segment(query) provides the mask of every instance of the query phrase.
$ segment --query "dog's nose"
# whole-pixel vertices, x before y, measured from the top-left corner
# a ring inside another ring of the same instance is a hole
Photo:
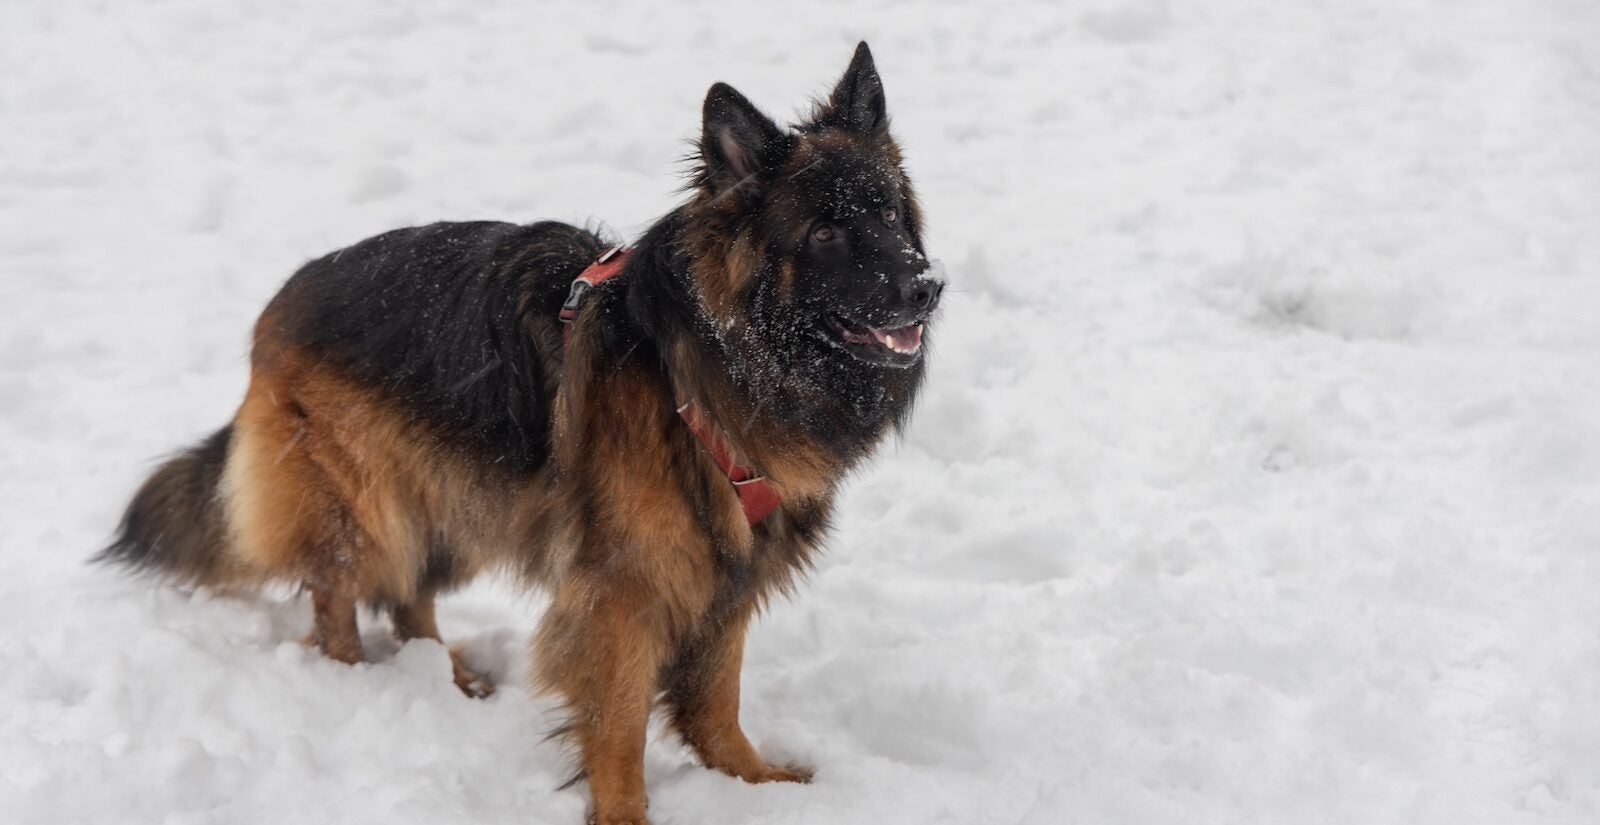
[[[901,289],[901,296],[904,302],[912,308],[919,311],[926,310],[932,307],[941,293],[944,286],[942,282],[930,279],[918,277],[911,280]]]

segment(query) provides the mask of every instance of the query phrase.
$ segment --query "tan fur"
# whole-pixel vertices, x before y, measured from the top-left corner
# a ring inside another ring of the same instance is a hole
[[[313,594],[317,643],[337,659],[359,661],[359,638],[353,640],[355,603],[395,605],[397,630],[405,638],[440,638],[432,616],[432,595],[418,578],[428,565],[429,536],[440,535],[451,547],[455,578],[467,580],[486,568],[503,567],[532,580],[548,580],[553,574],[548,563],[562,554],[545,479],[509,484],[490,469],[472,466],[451,454],[381,399],[269,340],[258,344],[256,370],[234,423],[235,431],[221,490],[231,535],[227,548],[237,581],[259,583],[276,580],[304,584]],[[465,669],[456,656],[457,680],[470,695],[484,695],[488,685]],[[550,553],[529,554],[530,539]]]

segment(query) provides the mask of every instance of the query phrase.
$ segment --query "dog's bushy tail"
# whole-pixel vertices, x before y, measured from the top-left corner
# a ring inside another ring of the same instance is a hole
[[[231,423],[195,446],[163,463],[140,487],[123,516],[113,541],[92,558],[93,562],[119,564],[175,582],[189,584],[220,584],[227,566],[225,553],[228,531],[220,489],[233,431]]]

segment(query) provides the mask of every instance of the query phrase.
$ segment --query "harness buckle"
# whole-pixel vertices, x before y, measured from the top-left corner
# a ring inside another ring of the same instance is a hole
[[[589,281],[579,278],[572,282],[569,289],[569,293],[561,309],[561,320],[565,323],[571,323],[577,310],[581,305],[584,295],[593,286]]]
[[[570,285],[569,292],[560,310],[559,317],[563,324],[572,324],[587,292],[597,283],[608,279],[621,272],[625,259],[617,256],[626,254],[627,250],[624,246],[618,245],[612,247],[584,270]]]

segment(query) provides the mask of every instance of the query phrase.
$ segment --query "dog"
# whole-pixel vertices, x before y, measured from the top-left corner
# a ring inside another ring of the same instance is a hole
[[[808,781],[808,769],[767,764],[739,726],[740,672],[746,629],[767,598],[790,591],[824,540],[839,482],[909,417],[923,379],[930,327],[944,287],[923,251],[923,215],[889,126],[883,87],[868,46],[861,43],[841,81],[801,124],[782,129],[726,83],[710,87],[686,200],[622,251],[587,229],[556,223],[442,223],[384,233],[311,262],[290,277],[254,326],[249,389],[231,424],[158,468],[137,491],[111,544],[97,556],[178,582],[233,590],[284,581],[308,591],[314,616],[310,642],[339,662],[363,661],[357,608],[387,610],[399,639],[439,639],[433,599],[485,571],[500,570],[553,595],[533,642],[537,685],[561,697],[597,824],[646,822],[642,761],[648,716],[656,705],[705,765],[749,782]],[[452,650],[455,682],[471,696],[493,689]]]

